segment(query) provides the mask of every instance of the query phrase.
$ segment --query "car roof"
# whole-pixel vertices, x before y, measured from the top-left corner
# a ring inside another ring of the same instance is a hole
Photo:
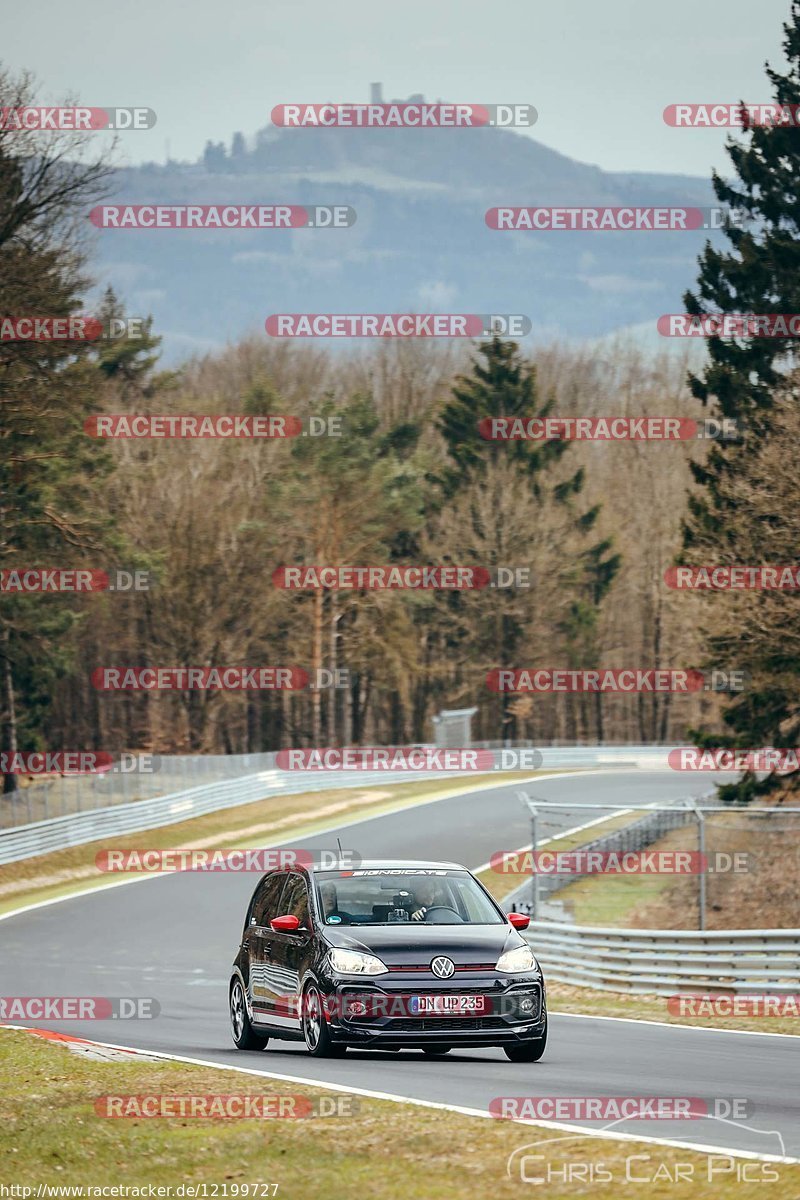
[[[329,872],[343,869],[348,870],[384,870],[457,870],[464,871],[469,869],[456,862],[421,860],[375,859],[362,860],[355,868],[343,863],[339,869],[335,866],[314,864],[306,868],[312,873]]]

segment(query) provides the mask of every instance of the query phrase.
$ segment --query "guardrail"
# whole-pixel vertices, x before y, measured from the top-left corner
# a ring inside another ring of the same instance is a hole
[[[441,773],[401,771],[377,771],[287,772],[274,769],[275,754],[259,756],[261,769],[252,773],[253,756],[230,756],[230,778],[173,791],[153,797],[91,808],[0,830],[0,866],[59,849],[163,826],[226,808],[258,801],[271,795],[292,794],[362,786],[389,785],[433,779],[468,778],[472,772]],[[542,748],[543,769],[569,766],[585,767],[614,763],[618,765],[653,765],[654,760],[665,763],[669,747],[618,746],[608,747],[572,747]],[[214,761],[214,771],[220,769],[220,755]],[[242,775],[242,767],[248,765],[251,773]],[[498,770],[498,783],[502,782],[503,772]]]
[[[240,778],[199,786],[156,798],[68,815],[0,831],[0,866],[55,850],[172,824],[228,808],[255,802],[273,795],[286,795],[353,787],[415,782],[432,779],[429,772],[289,772],[270,770]],[[442,773],[439,778],[449,780],[460,776]]]
[[[205,785],[278,769],[276,751],[236,755],[167,755],[123,754],[113,770],[93,773],[31,777],[14,792],[0,796],[0,829],[28,825],[62,816],[157,798]],[[564,765],[601,765],[611,762],[633,766],[666,766],[670,747],[631,745],[585,746],[534,746],[530,743],[505,743],[493,744],[495,762],[510,770],[525,750],[538,751],[534,761],[522,762],[522,770],[533,769],[541,755],[545,769],[555,769]]]
[[[524,935],[540,961],[547,980],[611,991],[671,995],[683,992],[728,992],[740,994],[791,994],[800,991],[800,929],[706,931],[636,930],[539,923]]]

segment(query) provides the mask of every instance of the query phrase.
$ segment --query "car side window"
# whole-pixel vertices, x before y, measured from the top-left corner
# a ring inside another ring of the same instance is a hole
[[[264,880],[258,890],[254,899],[250,917],[255,919],[255,923],[259,926],[267,926],[272,918],[279,915],[278,904],[286,876],[280,873],[274,873]]]
[[[281,915],[293,915],[297,917],[301,927],[309,928],[309,916],[308,895],[306,885],[303,879],[297,875],[290,875],[286,888],[280,901]]]

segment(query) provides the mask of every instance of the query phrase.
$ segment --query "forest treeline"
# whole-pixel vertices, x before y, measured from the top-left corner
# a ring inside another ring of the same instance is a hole
[[[82,748],[238,753],[294,746],[430,742],[433,716],[443,709],[475,707],[475,740],[683,741],[689,736],[739,745],[795,743],[797,732],[796,599],[790,595],[695,593],[668,588],[664,573],[676,563],[797,562],[795,487],[781,464],[798,422],[793,349],[717,338],[700,350],[659,352],[623,338],[578,346],[559,342],[525,351],[510,341],[385,341],[342,348],[254,336],[166,371],[160,363],[158,331],[148,318],[142,336],[36,342],[0,339],[0,570],[69,566],[144,571],[148,590],[85,595],[4,593],[0,599],[0,729],[3,750]],[[85,213],[112,188],[112,168],[75,135],[0,132],[0,316],[85,314],[93,279]],[[729,230],[729,253],[706,250],[686,311],[798,312],[798,243],[778,208],[796,206],[790,164],[799,158],[791,129],[750,130],[751,148],[730,150],[741,184],[715,179],[720,201],[745,212],[751,223]],[[486,686],[487,672],[500,667],[746,670],[749,690],[730,700],[710,693],[497,695]],[[337,566],[409,564],[528,568],[530,587],[465,591],[386,590],[290,592],[274,586],[276,568],[300,564]],[[478,428],[486,416],[731,417],[742,433],[735,441],[486,441]],[[97,667],[290,666],[347,673],[345,687],[302,691],[99,691],[92,681]],[[89,417],[120,413],[283,415],[339,424],[341,435],[265,439],[98,439],[85,431]],[[778,97],[799,94],[800,11],[795,3],[786,36],[791,72],[771,77]],[[30,79],[0,73],[0,105],[23,106],[35,98]],[[109,290],[92,312],[106,328],[126,317],[124,298]]]

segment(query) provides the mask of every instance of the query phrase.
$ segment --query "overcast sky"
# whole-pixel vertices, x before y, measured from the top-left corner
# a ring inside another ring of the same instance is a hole
[[[63,5],[51,0],[24,6],[1,0],[5,12],[0,54],[7,67],[32,69],[41,81],[43,101],[53,101],[72,90],[88,105],[145,105],[159,114],[154,130],[123,135],[123,161],[164,161],[167,145],[172,158],[197,159],[207,139],[227,141],[236,129],[249,135],[269,123],[270,110],[279,102],[366,101],[370,82],[382,81],[386,98],[403,98],[420,91],[426,98],[479,103],[531,103],[540,111],[532,136],[555,150],[609,170],[663,171],[707,175],[712,165],[725,169],[724,134],[714,130],[675,130],[663,125],[662,108],[673,102],[769,101],[764,60],[781,67],[781,26],[789,11],[789,0],[727,0],[724,4],[679,0],[664,5],[648,0],[517,0],[297,0],[141,0],[126,7],[82,0]]]

